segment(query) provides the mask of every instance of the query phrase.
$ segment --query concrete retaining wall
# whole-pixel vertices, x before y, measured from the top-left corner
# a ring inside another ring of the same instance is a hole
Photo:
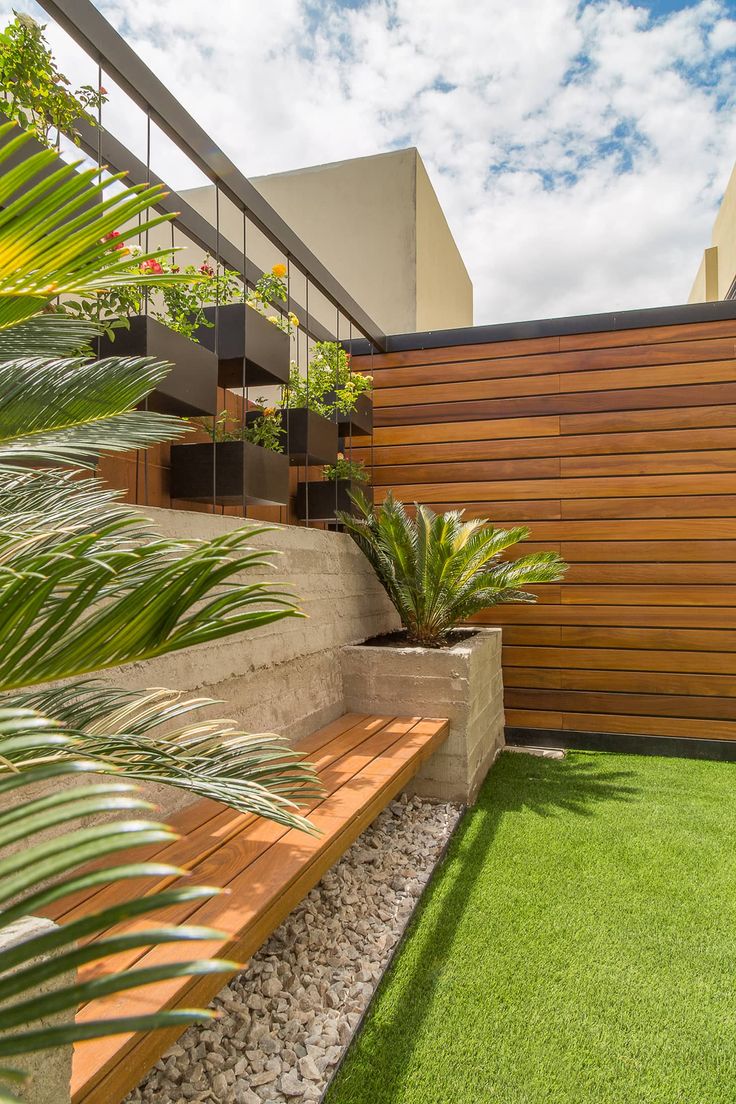
[[[340,647],[398,628],[398,617],[365,557],[349,535],[295,526],[278,526],[253,538],[253,546],[278,551],[273,571],[245,573],[244,582],[262,578],[282,584],[295,593],[305,618],[288,618],[261,628],[156,659],[112,669],[102,677],[113,685],[133,688],[168,687],[224,701],[211,714],[233,718],[246,732],[275,731],[295,741],[344,712]],[[219,515],[148,508],[146,512],[158,532],[170,537],[207,539],[252,523]],[[164,816],[192,800],[186,793],[162,787],[146,787],[146,791]]]
[[[70,1081],[72,1069],[72,1044],[45,1051],[5,1060],[7,1067],[24,1072],[28,1079],[14,1089],[19,1098],[29,1104],[67,1104],[70,1099]],[[54,931],[58,926],[48,919],[32,916],[21,918],[0,933],[0,949],[7,950],[32,938],[40,937]],[[15,999],[19,1001],[36,998],[75,984],[76,972],[72,970],[50,979],[34,990],[29,991]],[[72,1019],[72,1011],[66,1010],[43,1018],[30,1025],[33,1029],[58,1026]],[[39,964],[47,959],[35,958],[23,964],[23,970]]]

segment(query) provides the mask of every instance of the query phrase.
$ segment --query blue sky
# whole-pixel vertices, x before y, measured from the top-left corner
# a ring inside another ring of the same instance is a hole
[[[374,153],[410,144],[419,147],[476,287],[476,321],[486,322],[681,302],[686,299],[724,187],[736,157],[736,1],[612,0],[452,0],[360,0],[281,0],[277,9],[248,0],[211,0],[204,20],[202,0],[95,0],[100,7],[249,176]],[[155,153],[174,186],[191,183],[170,149],[162,144]],[[125,126],[127,112],[113,101],[109,110]],[[143,135],[139,125],[129,144],[140,150]]]

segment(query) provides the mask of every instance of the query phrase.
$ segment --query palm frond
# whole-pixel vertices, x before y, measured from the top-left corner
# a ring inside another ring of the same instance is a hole
[[[53,799],[27,797],[26,792],[48,777],[49,766],[41,766],[5,777],[2,792],[15,791],[23,800],[3,814],[13,820],[12,838],[27,842],[22,850],[0,852],[0,989],[4,996],[0,1012],[0,1079],[8,1085],[21,1085],[23,1075],[6,1064],[25,1054],[100,1035],[186,1024],[208,1018],[209,1012],[187,1010],[76,1025],[73,1017],[79,1005],[99,997],[162,979],[235,970],[236,964],[222,960],[190,961],[182,954],[177,961],[152,969],[126,970],[71,983],[60,982],[48,992],[48,983],[91,963],[105,960],[123,946],[147,947],[220,937],[218,933],[194,926],[142,928],[138,922],[122,937],[81,942],[82,938],[173,905],[214,895],[219,891],[206,887],[171,887],[134,900],[76,922],[41,931],[15,928],[19,918],[39,907],[41,899],[63,898],[76,886],[91,857],[108,861],[120,849],[158,839],[162,842],[178,838],[169,828],[146,820],[111,821],[93,829],[77,827],[79,815],[104,814],[113,802],[109,783],[75,783]],[[0,759],[8,762],[22,755],[29,742],[48,755],[55,755],[61,745],[73,750],[77,740],[73,733],[31,710],[1,709],[0,714]],[[110,769],[71,755],[66,762],[53,765],[57,775],[110,774]],[[131,786],[115,784],[119,808],[126,814],[148,811]],[[141,862],[127,865],[122,876],[160,879],[160,864]],[[110,881],[116,881],[118,868],[111,864],[104,872]],[[49,1025],[43,1021],[67,1012],[71,1018]],[[15,1100],[10,1087],[2,1088],[0,1099]],[[44,833],[61,826],[63,834],[49,838]],[[171,877],[182,875],[184,871],[169,867]]]
[[[180,419],[152,412],[132,410],[169,374],[170,365],[147,358],[112,358],[101,360],[73,359],[60,360],[13,360],[0,363],[0,465],[59,463],[72,463],[84,467],[94,467],[101,451],[126,451],[177,438],[190,430]]]
[[[313,833],[312,825],[296,813],[297,805],[313,800],[321,791],[315,772],[285,739],[272,733],[251,734],[243,732],[230,720],[198,716],[219,704],[210,698],[187,698],[182,692],[160,689],[138,692],[108,687],[94,680],[60,687],[10,694],[5,700],[14,706],[34,709],[75,730],[79,753],[97,762],[123,770],[126,778],[171,785],[229,805],[240,812],[260,815],[286,825]],[[33,760],[34,750],[29,748],[24,765]],[[66,753],[62,748],[54,757],[63,759]]]
[[[126,521],[109,522],[102,518],[95,532],[60,534],[56,544],[35,550],[28,531],[0,531],[0,620],[5,628],[0,640],[0,690],[16,689],[42,682],[81,675],[136,660],[148,659],[300,614],[290,593],[262,581],[246,584],[234,580],[245,571],[272,567],[272,553],[251,548],[249,540],[264,529],[243,528],[204,542],[152,539],[129,545],[119,540],[119,531]]]
[[[560,580],[567,566],[556,553],[540,553],[507,562],[499,560],[504,551],[529,536],[528,528],[518,527],[507,531],[494,529],[487,520],[477,519],[463,521],[461,512],[451,511],[439,516],[425,505],[415,504],[415,517],[411,518],[402,504],[389,492],[381,508],[373,509],[361,494],[353,496],[358,514],[340,513],[339,518],[369,559],[395,607],[411,641],[428,646],[439,646],[454,626],[467,620],[483,609],[502,602],[527,602],[537,600],[523,586]]]
[[[134,186],[117,189],[113,186],[124,179],[125,173],[102,180],[99,169],[80,170],[81,161],[71,165],[62,164],[48,175],[40,175],[60,162],[54,150],[45,150],[30,155],[5,172],[2,163],[21,151],[30,137],[8,122],[0,128],[0,329],[17,325],[40,312],[59,295],[92,293],[131,283],[130,262],[104,240],[107,233],[132,224],[165,195],[160,186]],[[191,275],[136,274],[135,285],[152,287],[192,280]],[[151,217],[136,226],[136,233],[145,233],[171,219],[170,215]],[[162,249],[138,255],[137,262],[170,254],[171,249]]]
[[[86,353],[90,354],[93,341],[102,331],[102,327],[91,321],[76,318],[66,314],[52,311],[36,315],[13,327],[0,330],[0,362],[7,360],[26,360],[34,358],[54,359],[69,358]]]

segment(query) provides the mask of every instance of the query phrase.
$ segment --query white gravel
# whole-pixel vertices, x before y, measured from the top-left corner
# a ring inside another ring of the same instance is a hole
[[[188,1029],[179,1042],[170,1048],[141,1085],[127,1099],[127,1104],[288,1104],[319,1100],[367,1005],[459,815],[459,807],[402,796],[385,810],[255,955],[246,971],[233,979],[212,1004],[221,1014],[217,1021]]]

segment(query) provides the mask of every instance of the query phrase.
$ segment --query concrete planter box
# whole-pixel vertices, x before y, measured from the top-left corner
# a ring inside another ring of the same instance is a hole
[[[501,629],[480,629],[451,648],[437,649],[359,645],[344,647],[341,652],[345,708],[350,711],[440,717],[449,717],[451,728],[447,742],[424,766],[413,782],[412,790],[423,796],[466,803],[474,802],[480,786],[504,741],[503,687],[501,665]]]

